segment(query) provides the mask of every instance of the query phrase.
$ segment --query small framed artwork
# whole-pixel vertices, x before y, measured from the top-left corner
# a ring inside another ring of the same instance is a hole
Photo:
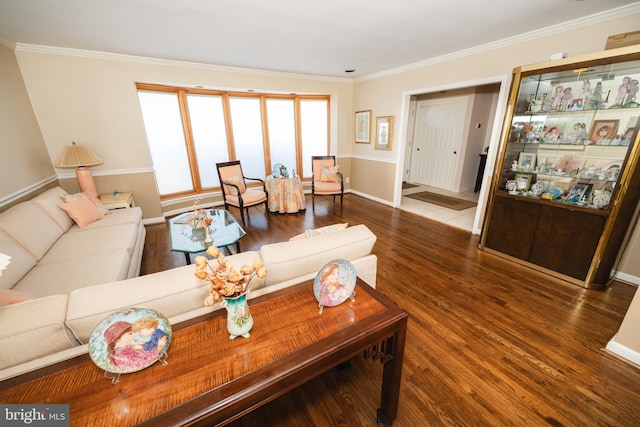
[[[355,114],[355,143],[370,143],[371,119],[371,110],[367,110],[363,111],[357,111]]]
[[[629,127],[624,133],[621,140],[620,144],[625,146],[629,146],[634,139],[635,139],[634,136],[636,128],[634,127]]]
[[[563,130],[563,126],[557,125],[553,125],[551,126],[546,126],[544,130],[543,138],[543,142],[548,143],[556,143],[562,139]]]
[[[515,178],[516,184],[516,190],[519,191],[525,191],[529,190],[531,183],[531,175],[525,174],[516,174]]]
[[[381,116],[376,118],[376,131],[375,150],[392,150],[393,123],[393,116]]]
[[[531,153],[521,152],[519,155],[518,167],[521,169],[526,170],[533,170],[535,167],[536,155],[535,153]]]
[[[597,145],[600,140],[602,146],[602,142],[607,141],[607,142],[616,136],[616,132],[619,124],[619,120],[615,119],[609,120],[594,120],[591,129],[589,133],[589,139],[592,143]]]
[[[580,111],[584,109],[584,106],[583,99],[573,99],[568,103],[567,107],[567,111]]]
[[[568,194],[566,200],[570,202],[585,202],[590,196],[593,184],[588,183],[577,183],[570,189]]]

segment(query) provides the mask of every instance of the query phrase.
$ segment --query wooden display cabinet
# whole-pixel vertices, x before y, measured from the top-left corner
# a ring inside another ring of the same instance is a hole
[[[484,227],[479,246],[483,250],[500,255],[588,288],[605,288],[609,283],[621,248],[633,222],[640,196],[640,178],[638,130],[640,126],[640,95],[637,90],[640,77],[640,46],[632,46],[589,55],[515,68],[507,115],[493,178]]]

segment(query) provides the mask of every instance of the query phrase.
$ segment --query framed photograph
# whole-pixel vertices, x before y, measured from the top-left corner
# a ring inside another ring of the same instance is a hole
[[[530,153],[522,152],[519,154],[519,158],[518,165],[519,169],[528,170],[532,170],[535,168],[536,154],[534,153]]]
[[[530,187],[531,183],[532,176],[527,174],[516,174],[515,178],[516,184],[516,190],[520,192],[521,191],[528,191]]]
[[[622,137],[621,144],[625,146],[629,146],[631,142],[635,139],[634,136],[636,129],[635,127],[629,127],[624,133]]]
[[[567,111],[580,111],[584,109],[584,106],[583,99],[573,99],[568,103],[567,107]]]
[[[393,116],[381,116],[376,118],[376,131],[375,150],[392,150],[393,123]]]
[[[556,143],[563,139],[563,134],[564,128],[560,125],[552,125],[548,126],[545,126],[543,137],[543,143]]]
[[[591,143],[596,144],[600,141],[601,142],[608,141],[615,137],[619,122],[619,120],[615,119],[608,120],[594,120],[591,129],[589,133],[589,139]]]
[[[371,110],[366,110],[362,111],[357,111],[355,114],[355,143],[370,143],[371,119]]]
[[[592,190],[593,184],[581,183],[577,183],[570,189],[566,200],[572,202],[584,202],[588,199],[590,195]]]

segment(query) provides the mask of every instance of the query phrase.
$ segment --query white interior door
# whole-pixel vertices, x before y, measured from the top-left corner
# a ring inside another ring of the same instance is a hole
[[[448,190],[453,190],[457,171],[458,157],[465,126],[468,102],[468,96],[461,96],[448,98],[418,101],[417,105],[414,132],[410,171],[410,181]]]

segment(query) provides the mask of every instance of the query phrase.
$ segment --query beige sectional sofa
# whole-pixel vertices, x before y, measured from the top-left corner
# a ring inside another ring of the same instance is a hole
[[[109,314],[128,307],[147,307],[161,312],[174,324],[221,308],[219,304],[206,308],[203,303],[208,291],[207,283],[194,277],[194,265],[189,265],[153,274],[84,287],[0,308],[0,381],[87,352],[87,343],[94,328]],[[365,225],[359,225],[302,239],[265,245],[258,251],[250,251],[228,256],[227,260],[237,267],[261,258],[267,269],[266,279],[254,278],[250,285],[249,299],[313,278],[324,264],[335,259],[346,259],[352,262],[359,277],[372,287],[376,286],[377,258],[372,252],[376,237]]]
[[[97,220],[81,228],[73,220],[59,205],[63,202],[62,197],[66,192],[61,187],[55,187],[27,201],[18,204],[0,214],[0,252],[11,256],[11,265],[0,278],[0,289],[11,289],[40,297],[69,293],[77,288],[139,276],[146,230],[142,222],[142,211],[138,208],[114,210],[105,215],[103,219]]]

